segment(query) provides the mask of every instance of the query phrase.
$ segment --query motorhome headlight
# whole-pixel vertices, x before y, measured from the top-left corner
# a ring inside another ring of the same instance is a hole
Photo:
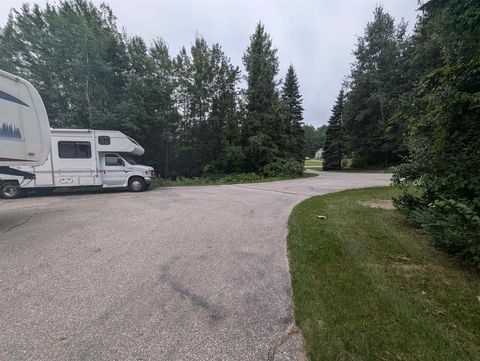
[[[151,177],[152,173],[153,172],[149,170],[145,170],[147,171],[144,171],[144,175],[148,177]]]

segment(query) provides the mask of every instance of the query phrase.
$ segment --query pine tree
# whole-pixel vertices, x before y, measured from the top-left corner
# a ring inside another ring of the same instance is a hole
[[[326,132],[326,137],[322,155],[323,159],[323,170],[337,170],[342,168],[343,148],[344,148],[343,143],[344,142],[343,135],[343,121],[344,93],[343,88],[339,93],[335,104],[332,110],[332,114],[329,120]]]
[[[282,99],[286,129],[286,133],[287,137],[286,141],[287,149],[287,157],[290,157],[299,161],[303,161],[304,157],[304,144],[303,117],[302,97],[300,93],[298,81],[293,65],[290,65],[286,75],[282,90]]]
[[[374,19],[367,24],[364,35],[358,39],[357,47],[354,52],[355,59],[349,79],[349,85],[348,96],[345,104],[344,123],[348,148],[354,159],[354,164],[361,166],[381,165],[386,166],[393,163],[397,163],[405,152],[404,132],[398,118],[394,117],[405,82],[405,66],[401,61],[406,45],[405,37],[406,25],[403,21],[396,25],[394,18],[386,13],[380,5],[374,12]]]
[[[242,144],[246,158],[244,170],[249,171],[261,172],[264,166],[277,160],[285,146],[285,128],[283,119],[280,109],[279,95],[276,86],[275,77],[278,73],[279,65],[277,55],[277,50],[273,48],[270,36],[266,32],[263,24],[259,23],[250,39],[250,44],[245,53],[243,60],[247,73],[246,110],[242,126]]]

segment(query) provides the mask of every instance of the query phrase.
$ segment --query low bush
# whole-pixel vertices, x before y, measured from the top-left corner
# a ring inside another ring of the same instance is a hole
[[[480,218],[473,208],[467,204],[450,199],[444,200],[437,200],[427,206],[422,199],[406,193],[393,201],[398,209],[404,213],[419,227],[426,233],[432,244],[460,258],[470,264],[480,269]]]
[[[266,177],[284,177],[289,178],[299,177],[303,174],[304,170],[303,164],[297,160],[290,159],[286,160],[278,160],[274,162],[270,163],[263,167],[263,175]]]
[[[297,172],[293,175],[284,174],[278,175],[260,175],[254,172],[246,173],[222,174],[212,174],[201,177],[195,177],[191,178],[179,177],[171,179],[167,179],[159,178],[155,180],[154,185],[158,187],[181,186],[207,185],[224,184],[235,184],[246,183],[263,182],[296,178],[303,175],[303,166],[302,171],[299,176]]]

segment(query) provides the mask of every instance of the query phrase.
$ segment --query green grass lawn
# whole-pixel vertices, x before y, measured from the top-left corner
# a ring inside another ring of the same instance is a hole
[[[305,160],[304,165],[305,167],[315,169],[321,169],[323,164],[323,160],[321,159],[308,159],[310,160]]]
[[[390,199],[398,192],[394,189],[387,187],[346,191],[308,199],[297,206],[290,217],[288,242],[294,295],[296,321],[304,333],[307,352],[311,360],[480,360],[480,275],[472,270],[466,269],[443,253],[431,247],[398,211],[371,207],[358,203]],[[326,220],[319,219],[316,215],[326,215]]]

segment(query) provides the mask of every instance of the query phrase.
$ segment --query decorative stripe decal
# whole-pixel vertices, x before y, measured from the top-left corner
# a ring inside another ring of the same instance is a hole
[[[28,162],[33,160],[25,159],[20,159],[10,158],[6,158],[0,157],[0,161],[23,161]]]
[[[0,99],[6,100],[12,102],[25,106],[29,107],[29,105],[12,95],[0,90]]]

